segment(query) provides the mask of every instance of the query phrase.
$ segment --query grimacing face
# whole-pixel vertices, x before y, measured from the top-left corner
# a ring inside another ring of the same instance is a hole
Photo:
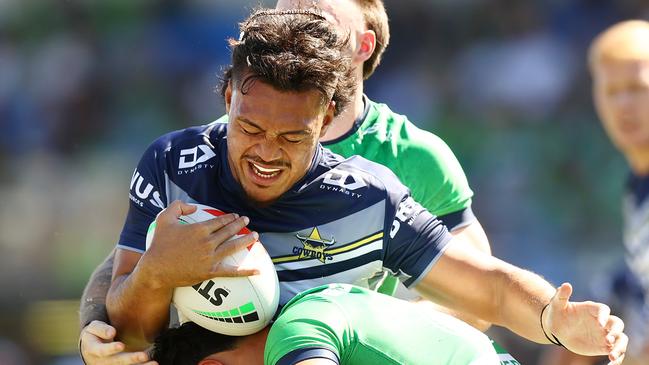
[[[333,118],[335,103],[331,102],[322,106],[321,95],[317,89],[303,92],[287,92],[279,91],[260,80],[255,80],[246,86],[245,94],[238,89],[236,82],[231,82],[226,91],[225,96],[226,107],[229,117],[227,132],[228,160],[234,177],[241,185],[250,200],[260,203],[271,203],[287,191],[305,175],[310,166],[320,138]]]
[[[615,145],[625,154],[640,150],[649,150],[649,60],[618,60],[602,62],[594,66],[593,72],[594,90],[594,98],[597,111],[607,133]]]

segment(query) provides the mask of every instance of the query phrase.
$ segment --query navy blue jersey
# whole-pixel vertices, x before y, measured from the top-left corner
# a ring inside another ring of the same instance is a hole
[[[626,192],[623,203],[624,225],[624,241],[627,253],[626,257],[627,263],[646,291],[649,291],[649,181],[649,176],[638,176],[632,175],[628,180]]]
[[[260,238],[275,263],[281,286],[280,305],[303,290],[330,283],[348,283],[370,288],[376,288],[388,273],[396,275],[409,287],[417,283],[432,267],[451,238],[446,228],[440,221],[411,198],[408,190],[389,169],[358,156],[345,159],[319,146],[306,176],[270,205],[262,207],[248,200],[243,190],[231,173],[227,155],[226,124],[216,122],[167,134],[157,140],[147,149],[132,177],[130,187],[130,207],[117,247],[144,253],[147,228],[161,210],[175,200],[208,205],[226,212],[233,212],[250,217],[249,228],[260,233]]]
[[[649,341],[649,216],[649,176],[638,176],[631,174],[627,182],[623,200],[624,244],[626,249],[625,262],[617,266],[614,271],[595,279],[592,284],[593,296],[598,300],[609,304],[611,310],[625,321],[625,333],[634,340],[629,342],[627,353],[633,356],[640,356],[646,351],[644,347]]]

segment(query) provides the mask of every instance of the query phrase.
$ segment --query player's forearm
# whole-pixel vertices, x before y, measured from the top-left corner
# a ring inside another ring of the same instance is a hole
[[[108,316],[106,308],[106,297],[111,284],[113,264],[114,260],[114,250],[95,270],[91,275],[90,279],[83,292],[81,299],[79,314],[80,318],[80,328],[84,327],[94,320],[108,322]]]
[[[481,284],[463,288],[473,294],[461,294],[463,301],[470,300],[470,306],[466,311],[484,320],[507,328],[519,335],[537,343],[548,343],[542,331],[540,323],[540,316],[543,306],[550,302],[555,290],[551,285],[537,275],[509,264],[491,256],[482,255],[479,259],[484,262],[482,266],[477,266],[477,271],[469,274],[474,275],[474,279],[465,278],[465,280],[474,280]],[[484,267],[489,269],[480,272]],[[463,285],[456,283],[461,289]]]
[[[498,322],[493,322],[504,326],[516,333],[532,341],[545,344],[549,343],[542,331],[541,327],[540,318],[541,312],[544,306],[549,303],[556,290],[554,287],[541,277],[531,272],[503,263],[506,266],[501,273],[502,281],[502,288],[499,307],[501,309]]]
[[[144,273],[136,267],[132,273],[116,277],[111,286],[107,299],[107,309],[111,324],[117,329],[118,336],[127,346],[131,350],[141,350],[147,347],[164,328],[168,325],[170,304],[173,290],[168,288],[153,287],[147,277],[151,279],[151,274]]]
[[[472,249],[465,244],[457,242],[451,244],[439,260],[417,286],[417,290],[424,296],[441,304],[464,313],[469,313],[483,320],[506,327],[522,336],[539,343],[548,343],[540,328],[539,317],[542,306],[549,302],[555,291],[549,284],[536,275],[515,267],[493,257]]]

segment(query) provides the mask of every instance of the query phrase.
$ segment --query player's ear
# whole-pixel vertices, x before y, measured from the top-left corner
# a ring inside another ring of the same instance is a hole
[[[360,32],[358,36],[358,49],[356,49],[354,57],[356,61],[360,62],[364,62],[369,59],[372,55],[376,47],[376,33],[372,30],[365,30],[367,31]]]
[[[230,79],[227,84],[224,94],[224,98],[226,111],[226,114],[229,114],[231,104],[232,96],[232,80]]]
[[[325,112],[323,119],[323,124],[320,133],[320,137],[323,137],[334,119],[335,107],[336,104],[334,100],[330,101]]]

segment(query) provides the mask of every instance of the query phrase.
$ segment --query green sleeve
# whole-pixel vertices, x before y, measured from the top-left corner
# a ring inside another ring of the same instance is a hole
[[[421,204],[434,214],[440,216],[466,209],[471,206],[471,199],[473,195],[463,170],[458,160],[446,143],[435,135],[417,128],[413,125],[405,125],[403,131],[407,136],[403,145],[403,150],[398,154],[408,158],[400,159],[402,163],[397,174],[405,185],[409,187],[415,200]]]

